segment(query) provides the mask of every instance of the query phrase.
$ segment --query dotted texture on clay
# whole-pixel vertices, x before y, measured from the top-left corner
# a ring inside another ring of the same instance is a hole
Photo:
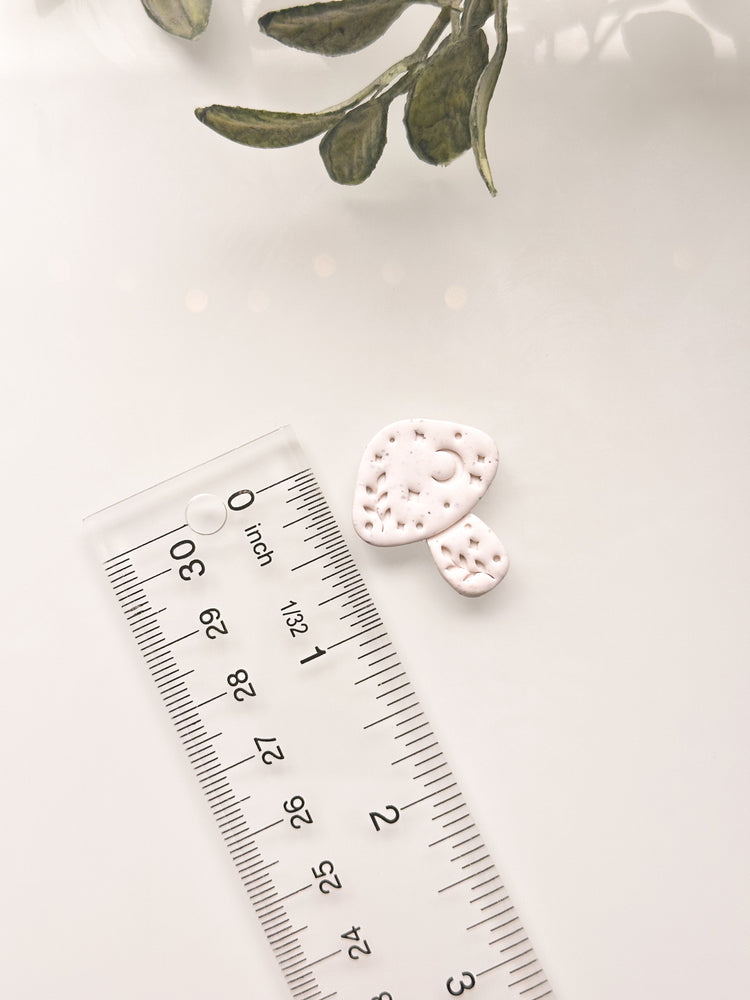
[[[495,476],[498,460],[497,448],[490,436],[474,428],[451,422],[426,419],[416,419],[396,422],[382,429],[367,446],[358,471],[354,500],[353,519],[355,530],[365,541],[382,546],[397,545],[430,538],[465,517],[484,494]]]

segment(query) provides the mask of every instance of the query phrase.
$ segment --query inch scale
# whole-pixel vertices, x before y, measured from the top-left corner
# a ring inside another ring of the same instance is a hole
[[[294,1000],[440,1000],[450,997],[552,1000],[553,992],[490,854],[471,816],[456,778],[365,586],[343,536],[290,428],[283,428],[88,518],[105,573],[210,807],[222,839]]]

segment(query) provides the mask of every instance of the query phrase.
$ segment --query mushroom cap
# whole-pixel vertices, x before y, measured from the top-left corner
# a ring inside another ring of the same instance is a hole
[[[398,545],[428,538],[444,530],[469,513],[484,494],[495,476],[498,460],[497,446],[486,433],[463,424],[427,419],[410,419],[392,423],[378,432],[366,448],[358,472],[354,498],[353,521],[356,532],[365,541],[382,546]]]

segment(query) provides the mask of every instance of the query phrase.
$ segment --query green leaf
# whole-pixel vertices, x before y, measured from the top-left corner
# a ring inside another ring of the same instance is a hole
[[[487,41],[483,30],[476,30],[447,41],[427,61],[408,97],[404,119],[409,143],[417,156],[428,163],[445,165],[471,147],[470,112],[475,88],[489,57]]]
[[[143,6],[147,13],[158,25],[171,34],[186,39],[192,39],[204,31],[208,22],[210,13],[212,0],[142,0]]]
[[[408,6],[411,0],[331,0],[269,12],[259,19],[259,25],[265,33],[283,44],[310,52],[332,56],[352,53],[363,49],[382,35]]]
[[[320,144],[320,153],[331,180],[341,184],[352,185],[361,184],[371,175],[379,160],[386,143],[388,103],[380,99],[374,99],[353,109],[325,135]]]
[[[281,148],[304,142],[329,129],[344,117],[345,111],[340,111],[302,114],[213,105],[195,110],[196,117],[204,124],[224,137],[242,144],[259,148]]]
[[[479,171],[488,189],[493,196],[497,195],[486,150],[486,128],[489,105],[495,89],[507,50],[508,39],[507,26],[507,0],[496,0],[496,28],[498,35],[497,46],[490,61],[480,76],[475,89],[470,112],[470,125],[471,143]]]

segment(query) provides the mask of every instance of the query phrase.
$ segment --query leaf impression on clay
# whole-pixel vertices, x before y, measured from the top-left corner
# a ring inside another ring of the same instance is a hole
[[[392,546],[430,538],[468,515],[487,490],[497,471],[498,457],[497,447],[491,437],[484,432],[462,424],[428,419],[414,419],[395,422],[379,431],[366,448],[358,470],[353,507],[353,522],[356,532],[364,540],[377,546]]]
[[[463,596],[476,597],[486,593],[500,583],[508,571],[509,561],[506,551],[492,529],[473,513],[427,541],[428,546],[439,571],[445,580]]]

